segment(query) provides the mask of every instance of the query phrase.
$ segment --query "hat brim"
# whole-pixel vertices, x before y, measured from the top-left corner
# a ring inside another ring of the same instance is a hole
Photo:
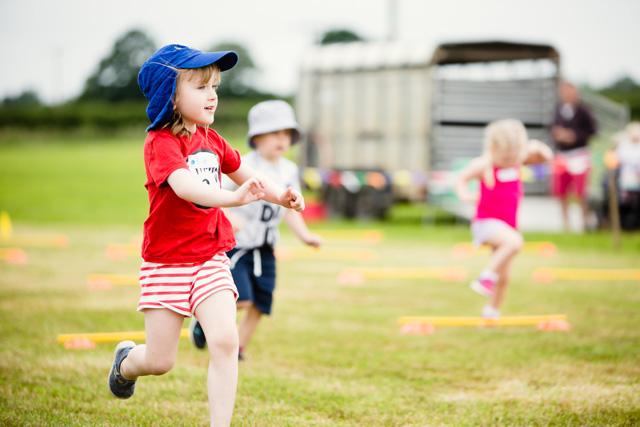
[[[238,56],[236,52],[232,51],[208,52],[202,52],[198,51],[197,53],[179,64],[175,64],[179,68],[186,68],[190,69],[203,67],[215,63],[217,64],[221,71],[225,71],[234,67],[238,61]]]
[[[250,148],[256,148],[253,138],[258,135],[274,132],[285,129],[292,129],[292,138],[291,145],[293,145],[300,141],[304,135],[299,126],[295,125],[294,126],[284,127],[280,126],[276,127],[272,127],[259,129],[247,135],[247,141]]]

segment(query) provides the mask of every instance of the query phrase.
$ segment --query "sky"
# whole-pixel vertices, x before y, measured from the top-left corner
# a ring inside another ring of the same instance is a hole
[[[221,42],[235,42],[244,45],[259,69],[255,76],[255,84],[264,91],[285,96],[296,93],[300,64],[305,53],[328,30],[347,29],[370,41],[387,40],[393,32],[396,42],[424,43],[435,48],[439,43],[496,40],[552,44],[560,53],[564,77],[579,84],[603,87],[626,74],[640,83],[640,0],[539,0],[535,1],[501,0],[175,0],[0,0],[0,37],[3,42],[2,66],[0,70],[0,99],[18,95],[26,90],[34,90],[46,104],[57,104],[79,95],[88,77],[97,70],[100,61],[109,55],[116,40],[132,29],[141,29],[160,47],[167,44],[178,43],[205,50]]]

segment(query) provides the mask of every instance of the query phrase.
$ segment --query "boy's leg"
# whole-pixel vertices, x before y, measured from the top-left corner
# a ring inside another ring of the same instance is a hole
[[[139,376],[152,375],[161,375],[169,371],[175,363],[184,316],[167,309],[144,309],[145,323],[146,344],[138,345],[130,351],[128,356],[124,359],[121,365],[121,374],[125,379],[134,380]]]
[[[566,232],[570,231],[569,210],[569,201],[567,196],[565,195],[559,197],[559,199],[561,207],[562,223],[563,231]]]
[[[248,346],[251,339],[257,328],[263,313],[256,307],[252,304],[247,308],[246,313],[240,325],[239,330],[239,344],[240,348],[244,349]]]
[[[194,313],[198,319],[204,331],[210,354],[210,359],[207,384],[211,422],[211,426],[226,426],[230,425],[234,407],[238,375],[238,335],[235,322],[236,314],[235,296],[232,291],[226,289],[215,293],[208,297],[197,306]]]
[[[253,336],[257,329],[262,316],[270,314],[273,301],[273,295],[276,284],[276,262],[273,250],[263,247],[260,251],[261,274],[251,276],[251,293],[247,299],[246,313],[239,327],[239,339],[240,349],[243,350],[248,346]],[[241,296],[244,292],[239,291]]]

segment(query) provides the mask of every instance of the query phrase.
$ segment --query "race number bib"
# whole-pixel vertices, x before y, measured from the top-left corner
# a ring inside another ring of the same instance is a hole
[[[512,167],[508,167],[510,168],[505,168],[497,170],[496,175],[496,179],[501,182],[511,182],[519,180],[519,172],[518,168]]]
[[[220,166],[218,157],[216,153],[207,149],[199,149],[187,157],[187,162],[190,173],[199,180],[209,185],[216,185],[219,189],[220,185]]]
[[[209,185],[214,185],[218,188],[221,188],[220,175],[220,166],[219,159],[216,153],[207,149],[201,149],[195,151],[187,157],[187,163],[190,173],[197,179]],[[208,209],[211,207],[203,206],[193,203],[197,207],[203,209]]]

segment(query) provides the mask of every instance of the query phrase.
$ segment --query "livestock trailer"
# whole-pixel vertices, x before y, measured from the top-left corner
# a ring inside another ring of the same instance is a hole
[[[424,200],[430,178],[439,172],[449,171],[482,152],[484,127],[492,120],[515,117],[525,124],[530,136],[547,142],[557,100],[557,88],[560,76],[560,55],[551,45],[500,41],[439,44],[436,48],[423,44],[352,42],[313,47],[304,57],[301,66],[300,84],[296,99],[297,116],[307,136],[301,143],[299,161],[302,167],[314,168],[333,175],[324,181],[323,192],[325,202],[333,213],[348,216],[382,216],[395,200]],[[544,194],[548,187],[545,177],[525,184],[528,193]],[[386,178],[386,185],[369,185],[366,178],[371,171]],[[361,185],[341,185],[340,175],[356,177]]]

